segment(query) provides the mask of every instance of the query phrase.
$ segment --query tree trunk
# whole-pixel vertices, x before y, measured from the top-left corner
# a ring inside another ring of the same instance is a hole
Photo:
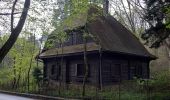
[[[18,78],[16,83],[16,87],[19,87],[20,85],[21,73],[21,66],[19,69]]]
[[[16,85],[16,69],[15,62],[16,64],[15,60],[16,58],[14,56],[14,63],[13,61],[14,67],[13,65],[13,70],[14,74],[13,72],[14,75],[12,88],[14,89]]]
[[[12,28],[11,34],[9,38],[6,42],[2,47],[0,50],[0,64],[4,58],[12,47],[16,41],[24,25],[27,15],[30,4],[30,0],[25,0],[24,7],[19,21],[17,25],[13,30]],[[12,14],[11,16],[13,16]]]
[[[29,93],[30,81],[30,74],[29,76],[32,66],[32,64],[33,54],[30,61],[30,64],[27,75],[27,89]]]
[[[30,85],[29,86],[30,82],[30,73],[32,66],[33,59],[34,57],[35,45],[35,33],[34,36],[34,46],[32,52],[31,59],[30,60],[30,64],[27,75],[27,81],[28,89],[27,87],[28,91],[29,93],[29,89]]]
[[[102,78],[103,80],[102,75],[102,50],[100,42],[99,41],[100,46],[99,53],[100,58],[99,56],[99,65],[100,63],[99,68],[99,78],[100,82],[99,80],[100,86],[100,90],[104,89],[103,88],[103,86],[102,81],[103,83]]]
[[[20,66],[19,70],[18,77],[16,84],[17,87],[21,86],[20,85],[21,73],[22,69],[21,65],[22,67],[23,57],[24,53],[25,43],[23,41],[23,46],[21,50],[21,55]]]
[[[82,95],[84,98],[85,94],[85,87],[88,75],[88,68],[87,55],[86,57],[87,53],[86,55],[87,51],[87,40],[85,36],[84,38],[84,61],[85,73],[83,81],[83,88]]]
[[[60,70],[59,85],[59,92],[58,90],[60,96],[61,93],[61,81],[63,81],[63,70]],[[63,42],[61,42],[62,53],[61,62],[60,61],[61,65],[61,69],[65,68],[63,66]]]

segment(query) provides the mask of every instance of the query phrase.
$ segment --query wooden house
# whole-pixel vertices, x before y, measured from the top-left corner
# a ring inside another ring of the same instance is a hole
[[[90,36],[86,40],[86,54],[88,65],[88,77],[86,83],[92,85],[104,86],[109,85],[122,80],[130,80],[134,77],[149,78],[150,71],[149,66],[150,61],[155,59],[155,57],[149,53],[136,37],[127,29],[114,18],[110,15],[104,16],[99,8],[91,6],[86,14],[81,14],[77,18],[73,18],[70,25],[65,25],[65,30],[69,38],[63,45],[63,50],[58,43],[55,48],[45,50],[39,55],[39,59],[42,59],[44,64],[44,77],[52,80],[59,81],[62,77],[62,82],[70,84],[82,84],[85,73],[84,58],[84,41],[83,34],[87,33]],[[62,61],[62,67],[61,64],[61,59]]]

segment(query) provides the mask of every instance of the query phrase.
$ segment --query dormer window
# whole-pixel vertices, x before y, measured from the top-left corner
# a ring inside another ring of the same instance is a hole
[[[83,44],[84,43],[83,40],[83,33],[79,32],[71,32],[66,35],[68,35],[68,39],[65,41],[64,46],[68,46],[72,45]],[[92,42],[93,42],[93,39],[90,37],[87,38],[87,43]]]

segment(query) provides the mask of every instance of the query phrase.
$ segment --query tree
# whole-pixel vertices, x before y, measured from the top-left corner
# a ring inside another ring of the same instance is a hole
[[[15,6],[18,0],[15,0],[12,7],[11,16],[11,34],[9,38],[5,43],[0,50],[0,64],[4,58],[12,47],[16,41],[24,25],[27,15],[30,4],[30,0],[25,0],[25,1],[22,13],[18,22],[17,26],[14,28],[13,26],[14,20],[14,16]]]
[[[141,2],[142,1],[136,0],[109,0],[110,2],[108,3],[110,3],[109,7],[110,11],[110,14],[116,19],[123,25],[128,29],[135,35],[139,38],[139,34],[142,33],[147,26],[145,21],[143,19],[143,14],[145,10],[144,11],[143,6]]]
[[[2,77],[5,77],[6,77],[6,80],[5,80],[2,78],[1,77],[1,81],[5,81],[3,83],[6,84],[9,82],[12,82],[12,86],[13,88],[17,88],[24,85],[21,84],[26,84],[27,75],[26,71],[29,69],[29,65],[31,61],[30,60],[32,57],[33,53],[29,51],[32,51],[32,48],[34,48],[34,46],[33,42],[29,40],[29,36],[26,40],[26,37],[19,37],[16,42],[7,55],[5,60],[3,60],[5,64],[3,64],[3,66],[1,68]],[[4,36],[2,39],[2,41],[6,41],[8,38],[8,36]],[[35,61],[32,61],[32,63],[33,69],[36,65]],[[37,53],[38,52],[34,52],[34,58]],[[4,73],[8,73],[5,75],[3,75],[4,72],[2,71],[7,71]],[[38,51],[37,46],[36,44],[36,50],[34,51]],[[7,77],[6,76],[7,74]]]
[[[43,79],[43,75],[41,69],[37,67],[34,68],[32,73],[35,80],[38,85],[39,88],[40,86],[40,84]]]
[[[168,0],[144,0],[146,5],[146,12],[144,16],[144,18],[149,24],[149,28],[142,34],[142,38],[147,41],[145,42],[150,45],[151,48],[156,48],[160,46],[161,44],[162,43],[167,41],[165,41],[168,37],[169,39],[170,33],[170,28],[168,27],[170,24],[170,15],[169,17],[170,11],[169,13],[170,5],[170,1]]]

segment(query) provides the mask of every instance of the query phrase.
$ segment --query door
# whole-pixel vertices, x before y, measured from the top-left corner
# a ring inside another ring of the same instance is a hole
[[[121,81],[121,64],[119,63],[115,63],[117,64],[112,64],[111,71],[111,75],[112,79],[114,82]]]

